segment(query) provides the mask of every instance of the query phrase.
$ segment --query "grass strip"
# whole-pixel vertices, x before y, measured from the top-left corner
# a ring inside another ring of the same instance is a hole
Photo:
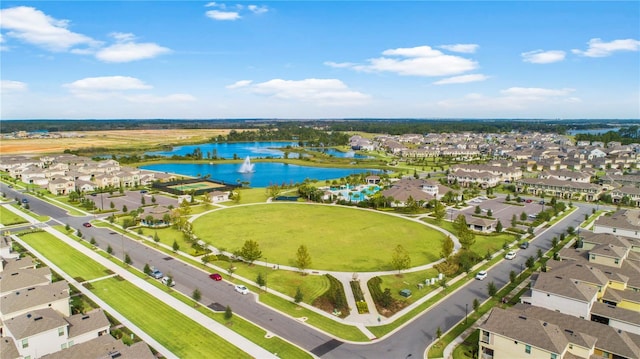
[[[68,274],[79,282],[90,280],[113,274],[113,272],[93,261],[89,260],[81,253],[77,251],[67,244],[59,240],[55,236],[43,231],[38,231],[25,234],[20,237],[23,240],[37,251],[53,262],[55,265],[61,268]]]
[[[3,206],[0,206],[0,224],[7,226],[15,225],[16,224],[27,223],[27,221],[22,217],[7,209]]]

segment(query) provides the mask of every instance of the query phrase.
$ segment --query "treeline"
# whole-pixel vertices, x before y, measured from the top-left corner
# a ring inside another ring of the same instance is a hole
[[[501,120],[487,120],[483,121],[475,120],[442,121],[436,120],[428,121],[406,120],[384,120],[369,121],[363,120],[361,121],[352,121],[331,123],[330,129],[336,131],[358,131],[372,133],[385,133],[393,135],[399,135],[413,133],[417,134],[454,132],[497,133],[509,132],[514,130],[521,131],[532,131],[565,134],[568,128],[566,124],[533,121],[527,122],[515,120],[511,121]]]
[[[298,142],[300,146],[312,147],[327,146],[336,146],[348,144],[349,135],[333,131],[327,131],[311,126],[296,122],[292,123],[279,123],[260,128],[255,131],[241,131],[231,130],[227,136],[221,135],[211,140],[221,142],[271,141],[285,140]]]
[[[634,125],[636,126],[623,127],[616,131],[609,131],[605,133],[597,134],[576,134],[575,138],[578,141],[591,141],[589,142],[598,141],[606,143],[614,141],[620,142],[624,145],[632,143],[638,142],[640,138],[640,126]]]

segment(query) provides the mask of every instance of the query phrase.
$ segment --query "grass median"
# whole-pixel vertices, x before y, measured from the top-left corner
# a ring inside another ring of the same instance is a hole
[[[5,226],[9,226],[18,224],[27,223],[27,221],[22,217],[7,209],[3,206],[0,206],[0,224],[4,225]]]

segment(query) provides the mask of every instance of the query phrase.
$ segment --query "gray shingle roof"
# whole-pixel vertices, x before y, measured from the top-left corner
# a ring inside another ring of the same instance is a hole
[[[155,359],[155,357],[149,348],[144,342],[140,342],[127,346],[121,341],[114,338],[110,335],[103,335],[94,339],[48,355],[43,356],[42,359],[112,359],[115,355],[119,359]]]
[[[10,292],[39,285],[45,285],[50,283],[51,272],[48,267],[44,267],[40,268],[21,269],[10,271],[4,271],[0,273],[0,292],[5,293]]]
[[[67,323],[61,315],[53,309],[48,308],[46,309],[35,310],[4,321],[5,326],[16,340],[20,340],[37,334],[67,325]]]
[[[110,324],[104,312],[101,308],[99,308],[85,314],[81,314],[73,315],[67,318],[66,319],[69,324],[69,338],[71,339],[78,336],[104,328],[108,328]]]
[[[534,290],[545,292],[585,302],[589,302],[593,300],[597,293],[598,289],[590,285],[575,281],[567,277],[559,276],[551,272],[541,272],[533,285]]]
[[[39,306],[61,300],[68,300],[69,296],[69,287],[67,281],[60,281],[46,285],[37,286],[22,290],[10,293],[0,298],[0,312],[4,315]]]

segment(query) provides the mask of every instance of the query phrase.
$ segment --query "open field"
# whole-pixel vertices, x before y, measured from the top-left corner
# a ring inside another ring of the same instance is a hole
[[[111,278],[92,283],[91,290],[98,296],[159,342],[181,358],[204,358],[209,357],[240,358],[249,357],[248,355],[210,331],[186,317],[163,302],[126,281]],[[154,315],[149,315],[149,308],[153,308]],[[170,326],[172,330],[167,330]]]
[[[65,137],[57,138],[27,139],[3,139],[0,148],[0,154],[4,155],[11,154],[28,154],[61,153],[66,149],[72,150],[87,149],[111,149],[115,150],[122,149],[144,149],[157,148],[163,145],[177,145],[204,142],[218,135],[226,135],[231,131],[227,129],[174,129],[168,130],[150,129],[148,130],[124,130],[98,131],[64,132]]]
[[[20,216],[10,211],[3,206],[0,206],[0,224],[5,225],[3,226],[8,226],[16,224],[27,223],[27,221]]]
[[[412,266],[430,263],[438,259],[444,234],[431,228],[412,221],[375,212],[335,206],[275,203],[271,204],[234,207],[212,212],[197,219],[193,225],[196,236],[218,248],[223,248],[231,252],[241,248],[246,240],[256,240],[260,246],[264,258],[275,264],[295,266],[296,251],[301,244],[306,245],[312,261],[310,268],[341,271],[359,271],[392,270],[391,255],[394,248],[400,243],[409,253]]]
[[[65,271],[68,274],[80,282],[114,274],[101,265],[93,261],[88,261],[83,254],[73,249],[68,245],[47,232],[36,232],[22,235],[21,239]]]

